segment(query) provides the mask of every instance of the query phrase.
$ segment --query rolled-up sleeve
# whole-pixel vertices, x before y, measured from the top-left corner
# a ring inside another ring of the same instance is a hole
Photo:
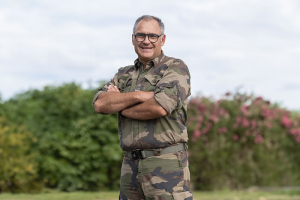
[[[154,97],[157,102],[166,110],[169,116],[175,109],[180,109],[191,93],[190,90],[190,74],[188,68],[183,61],[176,59],[168,68],[164,73],[161,80],[157,84],[154,93]]]
[[[116,86],[118,85],[118,73],[116,74],[115,75],[113,79],[102,86],[95,95],[92,102],[94,104],[98,98],[99,96],[100,95],[105,92],[107,92],[108,87],[109,85]]]

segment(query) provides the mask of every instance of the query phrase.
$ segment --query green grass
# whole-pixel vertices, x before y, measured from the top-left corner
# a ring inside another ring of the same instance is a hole
[[[235,192],[227,191],[205,192],[193,192],[194,196],[194,200],[300,200],[300,192],[298,189],[297,191],[293,190],[293,191],[264,192],[257,192],[259,191],[251,192]],[[58,192],[52,192],[54,193],[30,194],[7,194],[9,193],[0,194],[0,199],[3,200],[117,200],[119,192],[74,192],[70,193]]]

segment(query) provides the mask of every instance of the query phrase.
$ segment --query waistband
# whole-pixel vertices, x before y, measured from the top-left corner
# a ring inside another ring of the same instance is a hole
[[[126,156],[135,160],[139,159],[143,159],[147,157],[156,156],[163,155],[161,154],[166,154],[179,151],[187,150],[187,147],[186,143],[178,143],[178,144],[163,148],[146,150],[139,150],[129,151],[125,151],[125,156]]]

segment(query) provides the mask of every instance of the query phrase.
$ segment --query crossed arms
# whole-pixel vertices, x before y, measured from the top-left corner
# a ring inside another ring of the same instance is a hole
[[[121,111],[122,115],[129,118],[141,120],[145,120],[152,119],[167,115],[166,110],[158,104],[154,97],[154,92],[136,91],[135,92],[121,93],[116,86],[109,85],[106,92],[100,94],[94,104],[94,108],[97,113],[108,114],[116,113]]]

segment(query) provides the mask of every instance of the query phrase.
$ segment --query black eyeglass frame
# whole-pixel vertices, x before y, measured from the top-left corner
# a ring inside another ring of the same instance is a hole
[[[137,42],[144,42],[146,38],[146,36],[148,36],[148,40],[152,43],[156,43],[158,40],[160,36],[165,35],[163,34],[158,35],[156,34],[151,34],[137,33],[138,34],[134,34],[135,39]],[[154,42],[150,41],[149,36],[152,36],[150,35],[158,37],[156,38],[158,39]],[[144,40],[140,41],[137,40],[136,37],[137,36],[144,36]]]

